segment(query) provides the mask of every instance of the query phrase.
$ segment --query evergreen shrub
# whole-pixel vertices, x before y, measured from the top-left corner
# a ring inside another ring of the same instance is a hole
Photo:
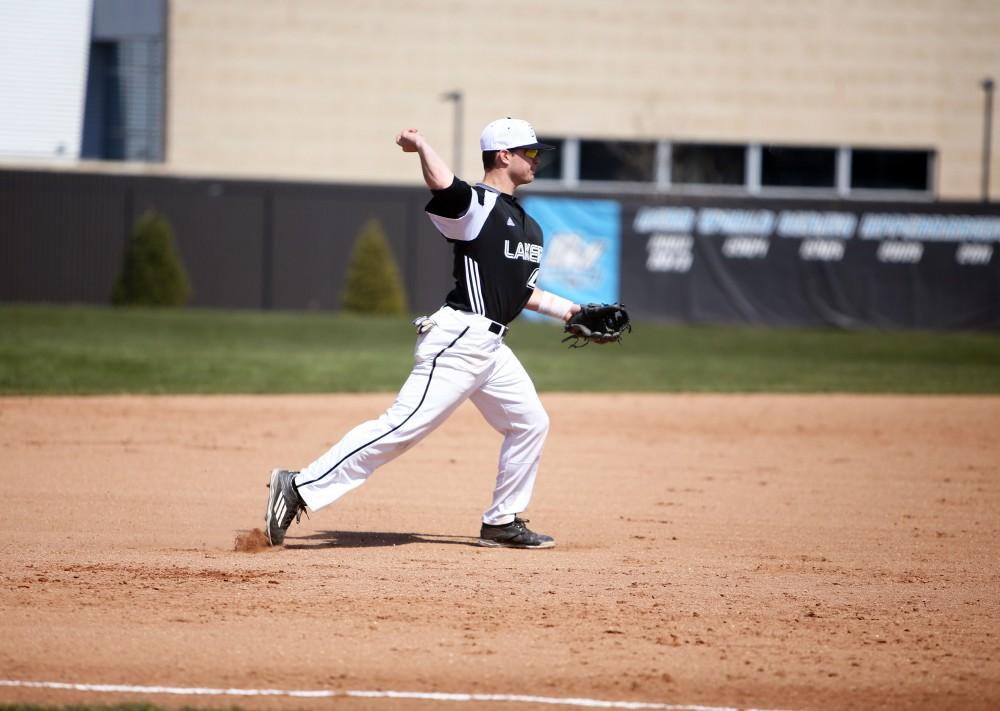
[[[407,299],[400,272],[382,228],[377,220],[371,219],[363,226],[355,243],[348,267],[345,285],[342,295],[342,308],[346,311],[357,313],[387,315],[406,315],[408,311]]]
[[[117,306],[184,306],[191,297],[190,280],[176,249],[172,227],[163,215],[154,210],[147,210],[136,220],[124,252],[122,267],[112,290],[112,303]]]

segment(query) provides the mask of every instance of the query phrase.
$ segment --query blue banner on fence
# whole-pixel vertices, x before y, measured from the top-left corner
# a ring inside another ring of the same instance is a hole
[[[525,209],[540,225],[546,237],[537,286],[579,303],[603,302],[610,303],[618,301],[619,289],[620,229],[620,206],[618,201],[539,197],[532,196],[522,200]],[[538,317],[533,312],[525,311],[527,318]]]

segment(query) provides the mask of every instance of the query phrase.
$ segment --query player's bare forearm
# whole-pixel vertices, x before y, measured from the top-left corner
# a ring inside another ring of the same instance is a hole
[[[555,318],[567,321],[576,313],[580,311],[581,307],[569,300],[536,287],[524,308]]]
[[[450,186],[454,178],[454,174],[443,160],[417,129],[409,128],[397,135],[396,142],[404,152],[416,152],[419,156],[424,180],[430,190],[442,190]]]

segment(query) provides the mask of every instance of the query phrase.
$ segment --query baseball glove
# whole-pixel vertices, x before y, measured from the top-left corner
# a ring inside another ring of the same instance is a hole
[[[573,340],[569,347],[581,347],[591,343],[603,344],[621,341],[625,333],[631,332],[631,325],[627,310],[623,304],[588,304],[582,306],[580,311],[572,316],[567,322],[564,329],[567,335],[563,342]]]

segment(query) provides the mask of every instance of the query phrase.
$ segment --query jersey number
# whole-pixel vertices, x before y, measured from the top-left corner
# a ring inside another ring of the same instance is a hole
[[[536,288],[536,284],[540,268],[535,268],[527,281],[527,286],[532,289]]]

